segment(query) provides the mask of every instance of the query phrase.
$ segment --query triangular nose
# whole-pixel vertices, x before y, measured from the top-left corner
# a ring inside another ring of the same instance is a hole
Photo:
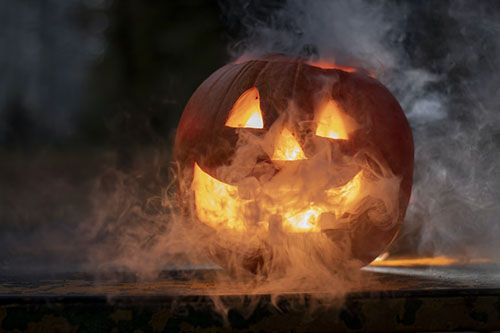
[[[307,159],[300,145],[292,134],[287,128],[283,128],[281,132],[277,137],[274,144],[274,149],[273,154],[271,159],[275,161],[287,161],[302,160]]]

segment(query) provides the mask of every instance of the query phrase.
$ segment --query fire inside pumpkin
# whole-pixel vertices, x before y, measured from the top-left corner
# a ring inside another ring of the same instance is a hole
[[[272,233],[293,234],[333,234],[332,242],[337,242],[340,229],[342,237],[348,239],[347,255],[367,263],[379,255],[400,230],[410,195],[413,169],[413,144],[410,127],[398,103],[388,90],[372,77],[354,70],[346,71],[334,66],[316,66],[301,59],[282,56],[269,56],[264,58],[225,66],[208,78],[192,96],[184,111],[178,129],[175,146],[175,158],[182,170],[180,192],[181,202],[189,207],[200,222],[218,232],[230,235],[259,235],[262,240]]]

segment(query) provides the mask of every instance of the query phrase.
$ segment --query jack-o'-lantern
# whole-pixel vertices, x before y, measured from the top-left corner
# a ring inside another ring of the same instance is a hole
[[[187,104],[177,130],[174,153],[180,170],[180,199],[183,207],[188,207],[200,224],[217,233],[243,240],[259,235],[268,235],[276,232],[291,235],[325,234],[332,243],[342,243],[347,256],[366,264],[379,255],[393,239],[401,227],[411,192],[413,168],[413,141],[410,127],[398,102],[382,84],[365,72],[315,64],[299,58],[272,55],[258,59],[226,65],[210,76],[196,91]],[[272,254],[266,257],[260,253],[273,245],[261,236],[255,251],[247,251],[241,264],[253,271],[265,260],[272,260]],[[218,244],[218,253],[238,253],[238,244],[229,240]]]

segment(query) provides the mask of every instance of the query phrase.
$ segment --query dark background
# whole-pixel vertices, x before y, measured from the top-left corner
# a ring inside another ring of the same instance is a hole
[[[167,138],[171,130],[175,128],[185,103],[198,84],[212,72],[229,60],[226,46],[228,35],[216,2],[191,0],[187,1],[120,1],[96,0],[82,1],[72,0],[63,2],[44,0],[40,1],[6,1],[1,5],[3,50],[0,59],[2,67],[2,95],[0,101],[2,125],[0,135],[1,148],[6,152],[47,149],[72,149],[76,146],[102,147],[111,145],[116,131],[114,122],[129,122],[129,129],[121,128],[120,136],[137,135],[134,131],[152,130],[150,134]],[[141,144],[149,144],[152,138],[142,132]]]
[[[171,183],[171,151],[176,127],[184,106],[198,85],[213,72],[234,58],[250,34],[249,26],[265,22],[285,5],[286,1],[219,1],[185,0],[181,1],[149,0],[7,0],[0,3],[0,251],[0,268],[8,269],[34,263],[32,259],[24,261],[23,256],[50,259],[70,250],[60,242],[71,238],[75,245],[104,243],[138,216],[116,219],[134,206],[153,214],[162,212],[162,195]],[[498,2],[464,2],[457,14],[450,14],[450,1],[430,1],[408,2],[386,1],[388,8],[405,8],[403,16],[398,16],[398,29],[390,31],[384,42],[388,48],[396,48],[404,53],[401,68],[422,68],[442,79],[425,86],[427,92],[436,91],[460,107],[446,119],[423,124],[413,111],[412,102],[401,101],[407,110],[417,143],[430,137],[442,140],[443,121],[454,121],[466,131],[479,121],[470,110],[476,106],[476,99],[464,97],[465,93],[475,90],[490,94],[498,93],[491,84],[488,91],[479,87],[478,73],[471,69],[481,68],[490,74],[497,63],[498,44],[494,38],[497,27],[481,25],[480,15],[500,13]],[[422,227],[415,222],[398,245],[402,252],[417,248]],[[498,151],[500,133],[494,126],[482,142],[477,142],[475,148],[489,145],[488,156]],[[480,46],[471,52],[475,57],[460,57],[471,42]],[[294,33],[296,27],[284,23],[276,28]],[[404,86],[393,90],[396,97],[407,96]],[[436,144],[432,153],[439,158],[441,145]],[[419,162],[417,157],[417,182],[426,176],[418,173]],[[427,219],[422,209],[413,216]],[[468,179],[468,168],[459,171]],[[485,107],[495,106],[496,100],[491,100]],[[68,263],[76,258],[67,254]],[[314,49],[314,45],[306,45],[305,50]],[[451,158],[449,164],[453,167],[457,163]],[[432,253],[431,247],[421,253]],[[405,75],[395,71],[392,76]],[[477,64],[490,64],[489,68]]]
[[[100,169],[108,165],[125,170],[132,167],[135,154],[152,147],[168,150],[185,103],[196,88],[206,77],[229,60],[226,43],[229,38],[216,2],[191,0],[187,1],[138,1],[76,0],[64,1],[37,0],[33,1],[3,1],[0,5],[0,24],[2,47],[0,58],[1,73],[0,82],[0,140],[1,176],[0,227],[25,220],[13,212],[30,215],[33,203],[44,201],[33,213],[37,219],[51,220],[40,216],[41,210],[59,210],[67,204],[60,190],[46,188],[56,181],[62,186],[69,186],[97,176]]]
[[[170,157],[176,127],[186,101],[199,84],[214,71],[229,61],[227,42],[231,38],[222,20],[217,2],[196,0],[181,1],[39,0],[9,0],[0,2],[0,188],[0,268],[13,269],[40,264],[79,261],[65,243],[70,238],[75,250],[81,247],[76,240],[81,239],[82,243],[103,240],[113,236],[107,222],[149,197],[161,195],[163,189],[171,182]],[[125,198],[114,205],[110,199],[118,192]],[[100,219],[97,211],[107,210],[108,217]],[[61,252],[67,253],[68,259],[61,259]],[[90,227],[82,232],[81,225]]]

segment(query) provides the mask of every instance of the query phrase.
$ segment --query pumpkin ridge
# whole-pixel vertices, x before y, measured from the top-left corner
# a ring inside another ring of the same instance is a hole
[[[297,80],[301,69],[302,69],[302,64],[299,60],[296,65],[296,70],[295,70],[293,83],[292,90],[292,99],[295,99],[296,95]]]

